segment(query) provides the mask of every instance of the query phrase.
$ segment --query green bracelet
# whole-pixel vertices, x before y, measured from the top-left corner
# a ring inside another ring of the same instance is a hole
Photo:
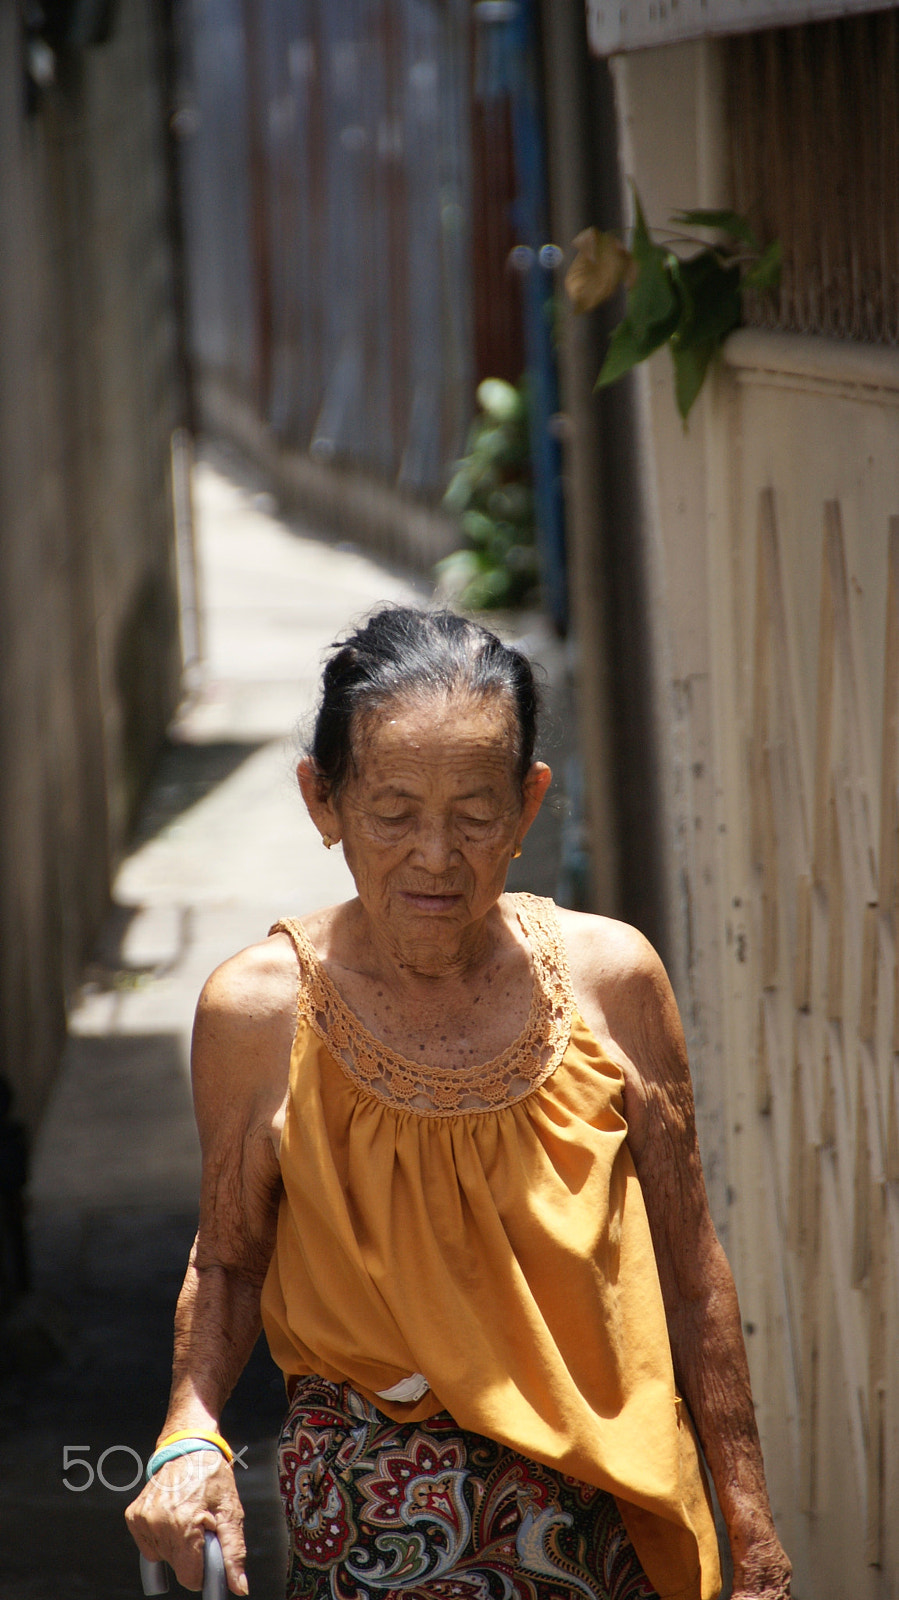
[[[194,1437],[187,1437],[162,1446],[151,1457],[146,1466],[146,1478],[148,1483],[165,1464],[186,1454],[209,1450],[218,1450],[224,1459],[224,1452],[208,1438]]]

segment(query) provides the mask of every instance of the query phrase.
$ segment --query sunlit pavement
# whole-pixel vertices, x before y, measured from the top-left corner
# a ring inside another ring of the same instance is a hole
[[[311,711],[325,646],[351,621],[382,601],[424,601],[430,590],[347,548],[323,542],[279,519],[272,501],[219,455],[199,464],[195,486],[206,660],[172,733],[132,849],[119,872],[109,924],[72,1016],[70,1046],[36,1149],[31,1191],[34,1294],[23,1309],[18,1355],[33,1367],[0,1380],[0,1593],[8,1600],[135,1596],[140,1593],[137,1558],[121,1516],[165,1413],[173,1307],[195,1223],[198,1157],[189,1093],[189,1035],[196,997],[205,977],[226,955],[264,936],[273,920],[348,896],[353,887],[339,850],[325,851],[301,804],[293,777],[302,721]],[[238,1480],[247,1511],[250,1590],[257,1600],[281,1600],[285,1557],[274,1465],[274,1444],[284,1400],[281,1378],[261,1344],[224,1416],[224,1431],[244,1457]],[[519,872],[519,884],[552,893],[557,869],[557,822],[550,813]],[[543,655],[560,665],[537,620]]]
[[[427,592],[361,555],[300,534],[277,519],[271,500],[220,467],[200,464],[195,486],[207,657],[197,687],[174,728],[132,849],[117,878],[113,915],[71,1021],[70,1049],[35,1152],[31,1202],[35,1296],[23,1316],[22,1342],[36,1369],[0,1384],[4,1426],[0,1457],[0,1592],[6,1600],[60,1600],[60,1596],[123,1597],[141,1593],[136,1552],[121,1520],[129,1483],[149,1456],[165,1409],[171,1353],[171,1314],[195,1224],[198,1160],[188,1081],[189,1036],[196,996],[206,975],[228,954],[263,936],[276,917],[346,897],[353,887],[339,851],[324,852],[292,781],[300,719],[311,710],[324,647],[348,622],[382,601],[421,601]],[[260,1600],[281,1600],[284,1556],[272,1448],[284,1402],[281,1379],[261,1346],[225,1418],[225,1432],[245,1454],[238,1476],[247,1511],[251,1593]],[[65,1358],[48,1362],[54,1345],[65,1350]]]

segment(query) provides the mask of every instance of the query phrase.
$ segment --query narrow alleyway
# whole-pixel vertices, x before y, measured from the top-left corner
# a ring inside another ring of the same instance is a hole
[[[72,1019],[68,1055],[37,1146],[31,1194],[35,1296],[23,1315],[19,1349],[34,1369],[0,1383],[4,1435],[0,1449],[0,1588],[5,1600],[58,1600],[61,1595],[116,1600],[140,1594],[136,1553],[121,1519],[130,1484],[152,1448],[166,1402],[173,1306],[195,1224],[198,1163],[188,1081],[189,1036],[196,996],[207,973],[231,952],[261,937],[275,917],[343,897],[353,888],[339,851],[324,852],[292,782],[299,719],[311,708],[323,649],[347,622],[379,601],[421,600],[422,590],[361,556],[291,532],[274,517],[271,500],[206,462],[197,470],[196,491],[207,658],[201,682],[174,730],[133,847],[120,872],[105,938]],[[225,1418],[226,1433],[245,1454],[239,1485],[247,1510],[250,1589],[256,1600],[275,1600],[283,1594],[283,1548],[272,1456],[284,1386],[261,1345]]]
[[[300,802],[293,774],[302,721],[313,705],[323,649],[350,621],[381,601],[422,601],[425,584],[404,578],[348,548],[325,544],[278,520],[272,500],[223,458],[211,457],[196,472],[196,499],[205,636],[205,667],[171,735],[131,851],[119,872],[109,925],[72,1017],[68,1054],[35,1152],[31,1204],[35,1290],[20,1318],[15,1355],[19,1370],[0,1378],[0,1588],[5,1600],[124,1600],[140,1593],[136,1555],[121,1514],[153,1445],[167,1400],[173,1307],[195,1225],[198,1161],[189,1090],[189,1034],[197,995],[206,976],[227,955],[262,936],[279,914],[300,913],[353,892],[340,851],[325,852]],[[281,1600],[284,1552],[274,1466],[274,1442],[283,1406],[283,1386],[262,1342],[225,1414],[224,1431],[244,1455],[238,1482],[246,1509],[251,1593],[255,1600]],[[547,810],[517,871],[515,886],[552,894],[558,874],[559,807]],[[561,669],[562,655],[533,617],[526,645],[548,660],[551,681]]]

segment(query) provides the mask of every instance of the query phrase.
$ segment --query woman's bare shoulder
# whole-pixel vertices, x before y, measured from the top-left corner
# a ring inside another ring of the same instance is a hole
[[[613,988],[619,995],[622,988],[644,988],[647,983],[667,981],[663,965],[653,946],[639,930],[631,925],[608,917],[578,912],[559,907],[557,912],[575,987],[584,986],[599,997]]]
[[[197,1013],[198,1019],[216,1019],[238,1027],[257,1028],[296,1008],[298,967],[291,940],[286,933],[280,932],[243,949],[220,964],[207,979],[200,996]]]
[[[299,968],[289,935],[279,932],[238,952],[217,967],[207,980],[198,1001],[192,1039],[191,1062],[195,1107],[202,1137],[207,1116],[218,1119],[227,1105],[229,1118],[251,1116],[256,1108],[279,1104],[286,1092],[298,1005]]]
[[[280,1182],[278,1150],[289,1086],[290,1064],[297,1009],[297,963],[288,935],[278,934],[239,951],[216,968],[203,987],[196,1010],[191,1050],[191,1066],[194,1106],[202,1156],[201,1229],[203,1248],[218,1263],[246,1262],[246,1248],[256,1229],[271,1251],[270,1224],[276,1208]]]
[[[304,983],[308,982],[308,967],[299,956],[292,937],[283,926],[277,927],[268,937],[237,952],[216,968],[205,983],[198,1002],[194,1031],[194,1048],[212,1038],[218,1046],[243,1052],[251,1045],[264,1051],[267,1044],[291,1047]],[[339,937],[354,902],[317,909],[297,919],[285,919],[299,924],[318,959],[325,959],[335,939]]]
[[[575,999],[583,1018],[602,1042],[612,1050],[627,1072],[634,1071],[637,1062],[642,1080],[655,1069],[666,1075],[673,1067],[680,1073],[685,1063],[685,1048],[678,1008],[665,967],[652,945],[636,927],[613,919],[560,910],[560,923],[568,955]]]

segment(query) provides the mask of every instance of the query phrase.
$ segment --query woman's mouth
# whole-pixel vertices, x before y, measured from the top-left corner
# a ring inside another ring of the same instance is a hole
[[[407,890],[402,890],[400,894],[401,899],[411,909],[427,914],[437,914],[454,910],[461,899],[461,893],[449,893],[438,894]]]

